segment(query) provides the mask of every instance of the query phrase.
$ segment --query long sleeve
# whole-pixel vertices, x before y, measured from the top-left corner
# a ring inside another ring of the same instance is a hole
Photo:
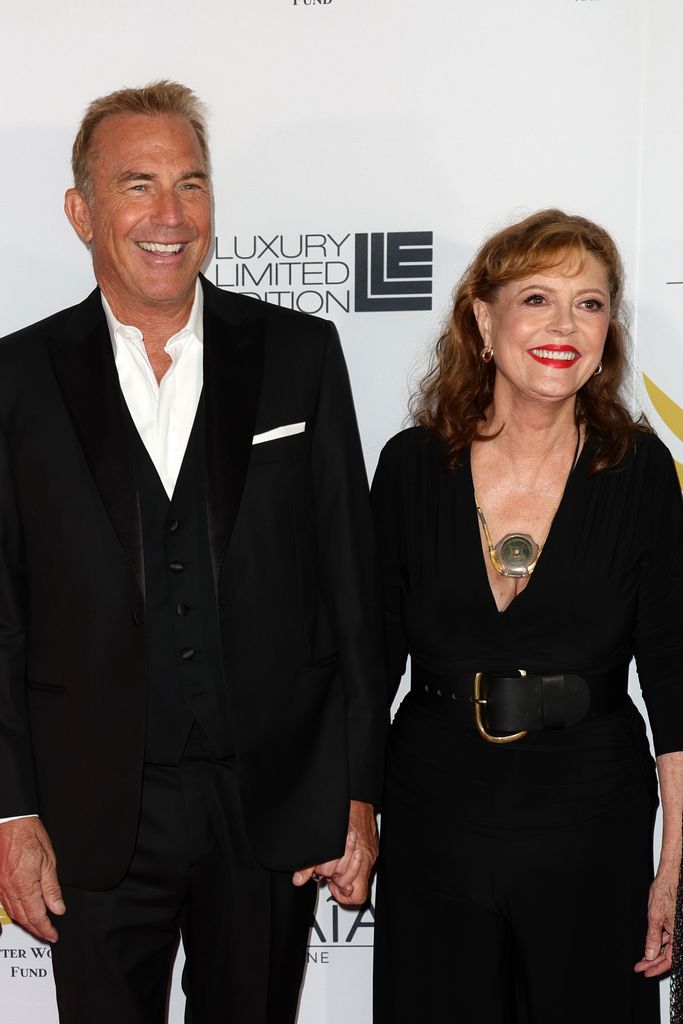
[[[34,813],[38,805],[35,783],[30,734],[26,705],[25,680],[25,617],[23,540],[5,435],[1,432],[0,437],[0,776],[2,780],[0,803],[0,818],[6,818]]]
[[[683,504],[673,461],[664,446],[652,444],[651,478],[644,504],[643,529],[645,553],[641,561],[641,572],[633,644],[639,678],[647,708],[657,754],[683,750]]]
[[[316,516],[322,589],[337,641],[346,706],[350,793],[352,798],[378,805],[382,799],[384,748],[388,718],[384,703],[385,681],[381,642],[380,613],[374,567],[373,532],[365,468],[347,371],[336,330],[330,323],[316,416],[313,426],[313,467],[316,491]]]
[[[372,485],[372,500],[384,612],[384,621],[389,692],[389,704],[393,701],[406,667],[408,644],[403,625],[401,609],[401,587],[404,571],[401,556],[401,497],[390,442],[382,451]]]

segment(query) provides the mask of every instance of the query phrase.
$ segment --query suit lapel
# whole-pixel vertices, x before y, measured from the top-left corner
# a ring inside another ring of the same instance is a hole
[[[48,340],[54,371],[90,470],[109,518],[134,572],[140,590],[144,595],[144,570],[140,513],[124,418],[123,399],[117,377],[111,342],[98,289],[73,311],[64,334]]]
[[[235,308],[234,296],[219,292],[203,280],[204,294],[204,389],[206,424],[207,511],[214,580],[217,586],[222,564],[240,504],[249,462],[262,381],[264,352],[265,316],[258,313],[240,317]]]
[[[264,353],[265,315],[254,314],[252,305],[246,314],[233,295],[222,293],[202,279],[204,294],[204,397],[206,430],[207,511],[212,564],[216,585],[240,504],[250,457],[261,387]],[[144,568],[140,511],[126,431],[123,403],[109,333],[97,288],[72,314],[63,335],[47,339],[54,370],[90,470],[113,527],[133,569],[139,588],[144,595]]]

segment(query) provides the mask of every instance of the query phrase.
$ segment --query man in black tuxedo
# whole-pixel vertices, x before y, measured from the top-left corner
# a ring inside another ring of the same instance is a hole
[[[186,952],[187,1020],[197,1024],[290,1024],[294,1019],[318,877],[342,905],[363,903],[377,849],[373,809],[380,799],[385,707],[366,479],[348,381],[336,332],[330,323],[215,288],[198,274],[212,241],[212,203],[206,131],[200,104],[186,87],[163,82],[112,94],[90,104],[73,148],[74,187],[66,193],[66,214],[91,253],[98,287],[85,301],[3,340],[0,352],[0,900],[14,920],[53,943],[60,1020],[69,1024],[158,1024],[163,1020],[173,951],[181,932]]]

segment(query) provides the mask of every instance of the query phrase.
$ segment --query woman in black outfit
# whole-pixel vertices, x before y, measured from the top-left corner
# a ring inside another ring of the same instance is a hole
[[[384,582],[390,675],[394,694],[410,653],[413,688],[400,707],[392,729],[382,832],[376,931],[375,1024],[612,1024],[659,1022],[658,975],[668,970],[681,846],[683,750],[683,509],[672,456],[646,426],[634,422],[618,398],[625,368],[625,333],[621,319],[622,270],[614,243],[604,230],[584,219],[548,209],[495,235],[484,244],[458,286],[451,316],[418,399],[414,426],[391,439],[381,456],[373,487]],[[655,741],[664,814],[663,853],[653,882],[652,840],[657,794],[655,767],[641,717],[627,696],[627,672],[634,655]]]

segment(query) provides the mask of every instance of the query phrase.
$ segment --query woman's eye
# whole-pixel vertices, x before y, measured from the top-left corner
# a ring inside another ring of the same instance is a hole
[[[592,299],[587,299],[582,302],[582,307],[590,311],[601,311],[604,307],[604,303],[600,300],[596,298],[590,298]]]
[[[536,293],[526,297],[524,300],[524,304],[534,306],[541,305],[545,302],[545,298],[541,293]]]

